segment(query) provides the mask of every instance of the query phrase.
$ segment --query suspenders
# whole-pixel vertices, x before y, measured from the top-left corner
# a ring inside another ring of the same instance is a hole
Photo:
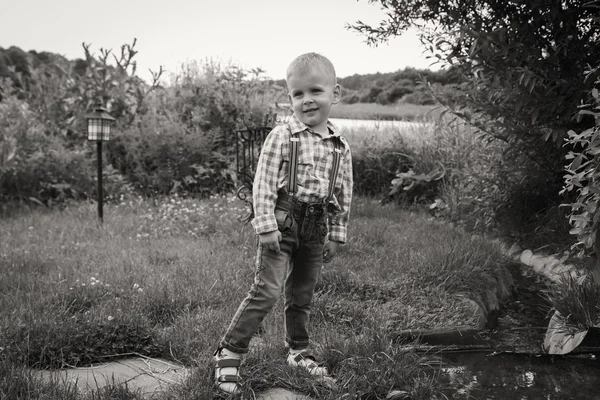
[[[288,124],[288,130],[290,131],[289,154],[290,159],[288,172],[288,186],[287,190],[288,194],[294,194],[297,190],[297,177],[298,155],[299,138],[291,136],[291,130]],[[332,198],[338,174],[341,161],[341,152],[339,139],[335,138],[334,140],[333,165],[330,174],[328,195],[324,204],[328,204]]]

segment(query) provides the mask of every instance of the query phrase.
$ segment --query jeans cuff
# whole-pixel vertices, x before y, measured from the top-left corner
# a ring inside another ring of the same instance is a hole
[[[249,349],[247,348],[242,348],[231,345],[224,340],[223,339],[220,343],[219,348],[224,348],[233,352],[237,353],[244,354],[248,353]]]
[[[295,350],[301,350],[305,349],[309,347],[309,341],[296,341],[288,339],[289,340],[286,340],[287,343],[289,348]]]

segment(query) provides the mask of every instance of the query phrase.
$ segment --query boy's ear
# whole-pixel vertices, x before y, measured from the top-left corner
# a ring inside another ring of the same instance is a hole
[[[340,101],[341,97],[341,86],[338,84],[337,83],[334,87],[333,94],[333,104],[337,104]]]

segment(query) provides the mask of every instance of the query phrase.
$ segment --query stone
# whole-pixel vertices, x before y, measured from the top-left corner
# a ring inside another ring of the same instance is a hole
[[[268,390],[257,395],[256,400],[315,400],[310,397],[292,392],[286,389],[280,388],[273,388]]]
[[[525,250],[521,253],[520,257],[520,261],[524,264],[530,266],[531,266],[531,259],[533,255],[533,254],[531,250]]]
[[[531,257],[530,261],[531,265],[534,269],[535,272],[540,273],[541,273],[544,268],[547,261],[545,258],[538,255],[535,255]]]
[[[191,371],[182,366],[166,360],[143,357],[116,360],[105,364],[89,367],[68,369],[33,371],[44,380],[76,384],[83,391],[89,391],[99,389],[110,384],[120,384],[127,383],[128,388],[134,391],[140,390],[145,398],[151,398],[171,385],[180,383],[187,378]]]

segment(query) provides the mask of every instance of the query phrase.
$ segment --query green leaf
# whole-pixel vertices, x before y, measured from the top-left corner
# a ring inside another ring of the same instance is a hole
[[[545,337],[543,345],[544,350],[549,354],[568,354],[582,342],[588,331],[587,329],[583,330],[574,329],[574,327],[568,326],[566,319],[556,310],[554,314],[551,318]]]

